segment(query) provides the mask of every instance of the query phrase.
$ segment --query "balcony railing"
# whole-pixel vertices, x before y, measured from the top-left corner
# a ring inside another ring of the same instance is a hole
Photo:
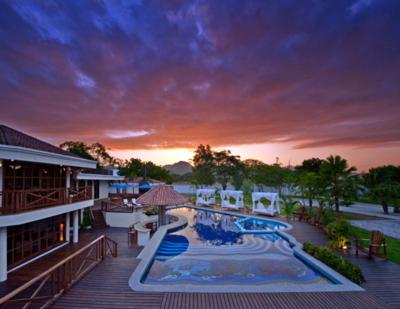
[[[92,199],[92,188],[91,186],[87,186],[85,187],[81,187],[76,190],[72,189],[69,190],[69,203],[73,203],[85,200]]]
[[[1,214],[9,214],[18,213],[26,211],[30,211],[44,208],[54,206],[78,202],[80,201],[92,199],[92,187],[81,187],[76,190],[70,189],[68,192],[66,188],[39,189],[23,190],[6,190],[2,192],[3,203],[3,207],[0,208]]]

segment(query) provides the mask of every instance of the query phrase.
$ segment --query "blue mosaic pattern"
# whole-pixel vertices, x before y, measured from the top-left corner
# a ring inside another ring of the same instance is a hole
[[[182,230],[167,234],[160,246],[155,256],[152,264],[142,282],[146,284],[194,284],[198,285],[245,284],[263,285],[276,283],[299,284],[311,284],[330,283],[329,280],[294,256],[290,244],[276,233],[271,233],[270,229],[277,225],[266,220],[264,226],[269,233],[242,233],[236,222],[242,218],[214,212],[208,212],[191,208],[179,208],[171,211],[187,217],[189,222],[188,226]],[[258,231],[262,229],[262,222],[256,222]]]

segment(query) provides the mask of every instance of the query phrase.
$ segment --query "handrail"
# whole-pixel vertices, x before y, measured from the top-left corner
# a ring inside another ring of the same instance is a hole
[[[30,305],[33,301],[37,300],[50,299],[43,307],[48,305],[50,301],[52,301],[59,297],[85,274],[104,259],[108,253],[117,258],[117,251],[118,243],[106,236],[102,235],[89,243],[72,254],[68,257],[59,262],[44,272],[33,278],[24,284],[0,299],[0,306],[4,305],[11,302],[18,302],[27,301],[27,302],[24,308]],[[52,296],[36,296],[42,287],[49,281],[48,279],[57,271],[64,266],[64,278],[63,287],[54,292]],[[14,297],[32,287],[34,284],[39,282],[40,280],[44,280],[35,291],[30,298],[25,297],[21,299],[13,300]],[[73,263],[73,258],[83,258],[83,263],[77,270],[77,263]],[[85,270],[84,265],[86,260],[93,261],[93,264],[89,265]],[[77,274],[75,280],[72,272],[74,267],[77,272],[81,271],[81,273]],[[66,275],[67,269],[67,264],[70,263],[68,267],[71,273]],[[89,249],[88,255],[83,256],[83,253]],[[89,256],[95,252],[95,259]],[[69,277],[69,282],[66,282],[66,277]]]

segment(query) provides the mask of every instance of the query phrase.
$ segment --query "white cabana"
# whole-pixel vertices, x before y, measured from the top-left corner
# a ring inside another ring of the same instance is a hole
[[[280,212],[279,194],[277,193],[263,192],[253,192],[252,195],[252,204],[253,202],[252,208],[253,212],[255,212],[265,214],[272,216],[278,215]],[[269,200],[269,204],[265,205],[262,203],[262,199],[266,199]]]
[[[236,209],[243,208],[244,206],[243,195],[243,191],[223,190],[221,192],[220,190],[221,202],[221,207]],[[231,203],[230,199],[232,198],[236,201],[233,203]]]
[[[196,205],[212,205],[216,203],[215,198],[215,189],[197,189],[196,192]]]

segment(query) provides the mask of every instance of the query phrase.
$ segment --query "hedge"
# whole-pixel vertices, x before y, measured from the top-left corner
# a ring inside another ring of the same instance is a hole
[[[317,246],[310,243],[304,243],[303,250],[309,254],[322,262],[344,276],[355,283],[360,284],[366,281],[359,266],[353,264],[337,254],[330,250],[329,248]]]

